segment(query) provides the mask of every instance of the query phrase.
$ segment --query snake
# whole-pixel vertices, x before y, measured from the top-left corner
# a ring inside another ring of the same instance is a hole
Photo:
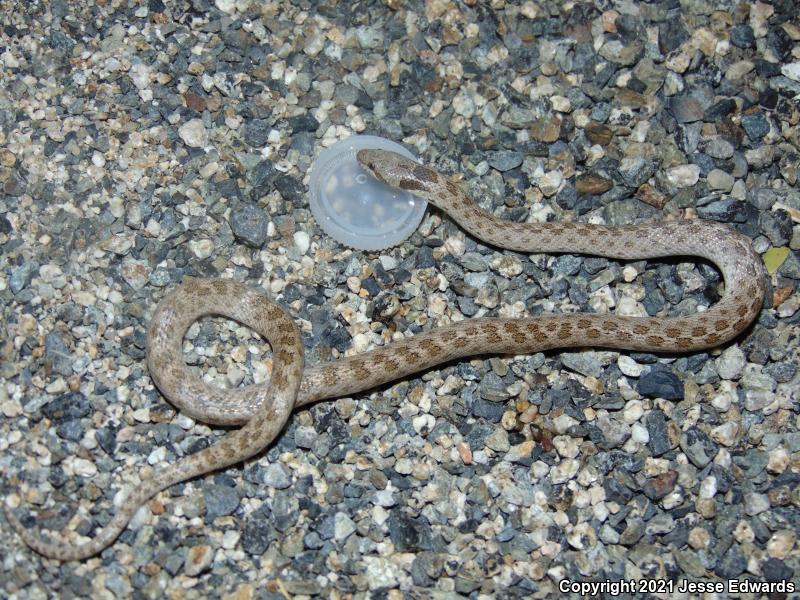
[[[528,253],[575,253],[624,260],[639,260],[678,256],[697,256],[715,264],[724,279],[724,293],[709,309],[685,316],[636,317],[602,313],[567,313],[514,318],[484,316],[451,323],[356,354],[309,366],[305,365],[301,333],[291,317],[279,304],[251,287],[227,278],[187,278],[158,302],[147,328],[146,357],[149,374],[160,391],[173,405],[193,418],[214,425],[241,426],[226,433],[214,444],[155,471],[119,501],[112,518],[86,541],[73,534],[69,541],[47,541],[19,520],[7,501],[3,506],[7,521],[26,544],[39,554],[61,561],[86,559],[109,547],[144,503],[173,484],[242,462],[262,451],[279,435],[293,410],[318,401],[354,395],[451,361],[482,355],[521,355],[556,349],[592,347],[663,353],[687,353],[720,346],[743,332],[760,312],[767,291],[766,269],[750,240],[727,224],[697,219],[687,219],[615,226],[577,222],[513,222],[499,218],[479,206],[455,181],[429,167],[391,151],[362,148],[355,156],[363,169],[388,186],[415,194],[440,209],[469,233],[490,246]],[[272,348],[273,360],[269,382],[225,390],[206,383],[188,369],[183,358],[183,338],[192,323],[207,315],[219,315],[237,321],[262,335]]]

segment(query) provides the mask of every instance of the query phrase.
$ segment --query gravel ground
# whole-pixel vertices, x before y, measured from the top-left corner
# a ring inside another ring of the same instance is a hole
[[[145,327],[152,309],[169,288],[189,276],[229,276],[269,292],[302,324],[310,362],[329,360],[464,317],[585,311],[656,315],[692,313],[718,298],[721,277],[713,267],[680,259],[622,264],[600,258],[514,254],[482,246],[434,209],[409,241],[382,253],[351,252],[323,234],[306,206],[306,170],[318,151],[355,132],[399,140],[443,172],[457,173],[482,206],[515,221],[573,220],[615,224],[698,216],[730,223],[753,239],[771,274],[771,295],[757,322],[739,340],[713,352],[685,356],[589,351],[480,359],[447,366],[368,394],[319,404],[295,414],[280,439],[253,461],[170,488],[148,504],[112,547],[84,563],[57,564],[29,551],[1,521],[0,596],[16,598],[523,598],[551,596],[563,579],[796,580],[800,577],[800,442],[797,375],[800,261],[800,105],[800,30],[792,0],[769,4],[704,0],[617,2],[395,0],[357,3],[230,0],[4,2],[0,3],[0,361],[0,493],[33,527],[75,540],[109,519],[118,489],[225,434],[176,413],[154,388],[144,365]],[[220,386],[265,381],[270,365],[268,347],[250,331],[219,318],[195,324],[186,339],[185,360]]]

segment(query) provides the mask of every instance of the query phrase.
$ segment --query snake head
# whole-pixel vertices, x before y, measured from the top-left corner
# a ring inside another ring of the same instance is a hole
[[[405,189],[404,183],[414,179],[414,169],[421,165],[406,157],[391,151],[376,149],[363,149],[358,151],[356,156],[359,163],[372,175],[381,182],[393,187]]]

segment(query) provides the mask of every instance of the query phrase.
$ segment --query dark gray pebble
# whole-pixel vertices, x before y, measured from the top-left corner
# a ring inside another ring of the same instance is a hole
[[[84,434],[85,430],[81,423],[80,419],[75,419],[71,420],[66,420],[59,423],[56,429],[56,432],[59,437],[75,442],[80,441]]]
[[[704,112],[704,120],[713,122],[734,112],[737,108],[736,101],[731,98],[725,98],[709,106]]]
[[[500,422],[502,415],[505,411],[505,406],[502,402],[488,401],[481,398],[475,398],[471,406],[471,412],[473,416],[486,419],[492,422],[496,423]]]
[[[690,123],[696,121],[702,120],[704,116],[704,112],[703,107],[697,99],[691,96],[684,95],[682,96],[676,96],[671,99],[669,103],[669,109],[675,118],[680,123]]]
[[[13,294],[18,294],[30,283],[32,279],[38,272],[40,265],[33,261],[26,261],[20,266],[14,269],[9,279],[9,287]]]
[[[505,150],[500,150],[488,154],[486,158],[490,165],[492,167],[502,172],[508,171],[520,166],[523,160],[523,156],[520,152]]]
[[[231,229],[236,239],[245,244],[254,248],[259,248],[263,246],[267,238],[268,220],[264,211],[255,205],[247,203],[239,203],[232,213],[230,223]]]
[[[506,389],[507,385],[496,373],[490,372],[485,375],[479,385],[480,393],[483,399],[495,402],[503,402],[511,396]]]
[[[769,123],[764,114],[759,112],[742,117],[741,122],[742,126],[750,139],[754,141],[760,140],[762,138],[769,132],[770,128]]]
[[[223,485],[217,485],[213,484],[204,486],[203,490],[206,509],[206,520],[211,521],[220,516],[230,515],[238,508],[240,501],[240,497],[236,488]]]
[[[277,536],[277,532],[270,523],[268,507],[264,506],[263,508],[255,512],[245,521],[241,541],[243,550],[249,554],[256,555],[260,555],[264,553],[271,543]]]
[[[718,576],[724,579],[729,579],[737,577],[744,572],[747,567],[747,558],[741,549],[738,544],[733,544],[717,564],[714,571]]]
[[[252,120],[246,120],[243,135],[243,140],[249,145],[255,147],[259,147],[263,146],[267,143],[270,130],[273,128],[269,121],[261,119],[254,119]]]
[[[648,447],[651,453],[655,457],[661,456],[672,449],[668,436],[666,420],[663,412],[659,409],[653,409],[645,417],[645,424],[649,433]]]
[[[686,41],[690,38],[688,31],[679,18],[667,19],[659,25],[658,32],[658,36],[659,48],[662,53],[667,54],[677,49]]]
[[[682,400],[684,396],[684,386],[680,379],[669,369],[660,365],[654,365],[650,370],[642,375],[639,380],[637,386],[637,390],[643,395],[651,397],[663,398],[667,400]]]
[[[247,172],[247,180],[252,185],[254,190],[263,193],[268,193],[274,179],[278,173],[271,161],[264,159]]]
[[[793,223],[791,217],[788,212],[782,209],[761,213],[759,217],[759,229],[770,241],[774,247],[780,247],[788,244],[793,234]]]
[[[771,377],[780,383],[785,383],[791,381],[797,372],[797,366],[792,362],[781,362],[779,363],[772,363],[763,368],[763,372]]]
[[[394,510],[386,523],[391,541],[399,552],[411,552],[423,550],[433,550],[430,525],[425,518],[421,516],[415,519],[404,513],[398,510]]]
[[[54,371],[59,374],[65,376],[69,376],[73,374],[73,358],[69,350],[65,341],[65,334],[58,331],[49,332],[45,337],[45,356],[50,362]]]
[[[705,467],[716,456],[718,449],[717,444],[710,439],[707,434],[694,425],[682,433],[680,440],[680,448],[687,456],[691,463],[700,468]]]
[[[56,421],[67,421],[81,418],[90,414],[91,408],[88,399],[79,392],[68,392],[60,396],[44,405],[41,410],[44,415],[51,420]]]
[[[735,25],[730,31],[729,36],[731,44],[739,48],[745,49],[753,47],[755,43],[755,38],[753,30],[751,26],[746,24]]]
[[[697,211],[702,218],[727,223],[737,222],[739,223],[746,222],[751,213],[752,205],[735,199],[730,197],[711,202],[703,206],[698,206]]]
[[[790,581],[794,576],[794,570],[787,566],[785,562],[776,558],[770,557],[762,563],[762,570],[765,581],[772,582]]]

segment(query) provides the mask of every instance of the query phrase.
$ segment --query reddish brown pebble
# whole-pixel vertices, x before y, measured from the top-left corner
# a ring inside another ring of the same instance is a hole
[[[473,459],[471,450],[468,444],[462,442],[457,445],[458,451],[463,463],[467,465],[472,464],[472,459]]]
[[[665,205],[667,199],[662,193],[649,184],[645,183],[639,187],[636,193],[636,198],[645,203],[660,209]]]
[[[165,506],[158,500],[154,499],[149,502],[149,507],[152,514],[157,515],[162,515],[165,511]]]
[[[643,487],[643,491],[647,497],[653,500],[659,499],[665,497],[674,488],[678,475],[677,471],[671,470],[656,476],[646,482]]]
[[[773,307],[777,307],[788,299],[792,294],[792,288],[788,287],[781,287],[776,289],[775,290],[773,296]]]
[[[617,91],[616,100],[620,103],[627,106],[633,106],[641,109],[647,105],[647,98],[643,94],[624,88]]]
[[[608,145],[613,137],[613,130],[609,127],[603,124],[595,122],[591,122],[585,127],[585,131],[588,138],[592,143],[604,146]]]
[[[198,95],[194,93],[190,92],[186,92],[183,96],[187,107],[192,110],[198,112],[203,112],[206,108],[206,104],[204,99]]]
[[[609,190],[613,187],[613,182],[610,180],[601,176],[593,174],[586,174],[577,178],[575,185],[576,190],[580,193],[597,194],[602,194]]]
[[[530,133],[532,138],[538,141],[551,143],[557,140],[560,134],[561,122],[559,118],[555,116],[545,119],[539,119],[534,122],[530,129]]]

